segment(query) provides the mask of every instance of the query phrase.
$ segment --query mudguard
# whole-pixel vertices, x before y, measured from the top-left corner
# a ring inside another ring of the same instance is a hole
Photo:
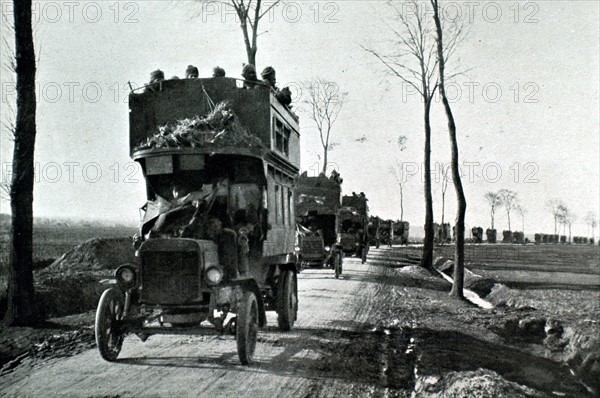
[[[236,289],[237,288],[242,290],[240,291],[252,291],[255,295],[257,300],[259,316],[259,327],[263,327],[267,324],[265,308],[261,293],[259,287],[257,283],[254,279],[248,278],[250,279],[243,279],[231,280],[221,284],[216,288],[219,290],[230,288]]]

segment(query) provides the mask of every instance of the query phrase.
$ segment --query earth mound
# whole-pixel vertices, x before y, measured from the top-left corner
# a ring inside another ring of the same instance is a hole
[[[132,245],[131,238],[93,238],[77,246],[63,255],[49,266],[35,274],[35,285],[36,302],[40,304],[40,310],[47,317],[55,317],[75,314],[95,309],[100,296],[107,286],[102,281],[113,277],[114,270],[124,263],[136,263],[135,252]]]
[[[69,274],[87,271],[94,271],[113,270],[123,263],[135,263],[135,252],[133,248],[131,238],[93,238],[81,244],[64,254],[45,269],[43,273],[65,272]]]

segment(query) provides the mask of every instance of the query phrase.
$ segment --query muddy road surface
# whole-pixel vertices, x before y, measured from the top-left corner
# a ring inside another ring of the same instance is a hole
[[[449,282],[427,274],[398,252],[381,248],[370,251],[368,264],[361,264],[359,259],[345,258],[343,276],[336,280],[331,269],[306,269],[299,276],[299,310],[297,322],[291,332],[279,332],[275,313],[268,313],[268,324],[259,334],[254,363],[249,366],[240,366],[233,336],[188,336],[154,335],[143,344],[136,336],[127,336],[117,363],[103,361],[95,348],[66,358],[47,358],[27,361],[0,378],[0,396],[19,397],[59,396],[78,397],[211,397],[222,396],[233,397],[464,396],[592,396],[565,367],[526,350],[507,345],[492,329],[496,319],[505,315],[503,310],[487,310],[449,299]],[[472,394],[465,395],[461,388],[469,388]]]

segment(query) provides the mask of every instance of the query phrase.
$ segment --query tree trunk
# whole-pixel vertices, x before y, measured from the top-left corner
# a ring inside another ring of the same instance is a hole
[[[256,48],[252,48],[248,47],[247,49],[247,53],[248,63],[253,65],[256,66]]]
[[[400,202],[401,216],[400,220],[403,221],[403,188],[401,184],[400,187]]]
[[[491,228],[493,231],[494,227],[494,217],[495,219],[494,214],[495,216],[494,211],[492,207],[491,214]]]
[[[442,226],[443,226],[445,219],[445,194],[442,194],[442,207],[441,222]]]
[[[36,128],[36,107],[35,84],[36,67],[32,28],[32,0],[14,0],[14,26],[15,36],[17,108],[14,137],[13,172],[10,195],[11,203],[11,239],[7,305],[7,309],[4,320],[8,325],[26,325],[38,321],[34,302],[32,252],[33,210],[34,155]]]
[[[431,172],[430,168],[431,156],[431,131],[430,118],[431,98],[424,98],[424,123],[425,133],[424,156],[424,188],[426,212],[425,217],[425,232],[424,243],[421,261],[421,266],[429,270],[433,270],[433,256],[434,240],[433,217],[433,203],[431,189]]]
[[[324,174],[326,174],[326,172],[328,161],[328,151],[326,146],[324,149],[324,162],[322,172]]]
[[[458,298],[463,298],[464,276],[464,245],[465,217],[467,205],[461,180],[459,165],[459,154],[456,133],[456,125],[450,105],[445,92],[444,72],[445,62],[443,51],[443,34],[438,12],[439,11],[437,0],[434,0],[434,18],[437,34],[437,44],[438,60],[440,84],[439,88],[448,122],[448,128],[451,145],[451,163],[453,180],[457,198],[456,231],[453,282],[452,288],[450,294]]]
[[[511,231],[512,231],[511,226],[510,214],[511,213],[507,212],[508,226],[508,230]]]

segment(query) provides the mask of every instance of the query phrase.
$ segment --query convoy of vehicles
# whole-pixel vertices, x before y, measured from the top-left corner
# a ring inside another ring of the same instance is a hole
[[[397,220],[396,221],[390,220],[384,220],[376,216],[369,218],[369,243],[377,248],[383,245],[390,247],[394,244],[405,245],[408,243],[409,229],[409,222]]]
[[[375,234],[377,242],[391,245],[395,236],[408,237],[408,227],[398,231],[394,222],[377,219],[376,231],[369,231],[368,206],[364,193],[341,197],[341,180],[338,174],[317,177],[299,176],[300,154],[299,119],[287,106],[279,102],[272,88],[245,89],[235,78],[216,77],[204,79],[176,79],[154,82],[142,92],[132,92],[129,97],[130,117],[130,155],[140,165],[145,178],[147,199],[134,245],[138,261],[134,264],[123,264],[115,272],[115,281],[101,296],[96,313],[95,332],[100,356],[109,362],[117,359],[126,335],[135,334],[143,341],[153,334],[181,334],[230,333],[235,335],[238,356],[243,365],[253,361],[258,329],[266,324],[266,311],[276,311],[279,330],[290,331],[297,317],[298,303],[297,274],[303,267],[328,265],[335,269],[336,279],[341,274],[344,253],[354,253],[365,262],[369,244],[369,235]]]
[[[96,340],[101,356],[108,361],[116,361],[126,334],[135,333],[143,341],[153,334],[200,334],[211,332],[235,334],[239,359],[243,365],[251,362],[255,350],[258,328],[266,324],[266,311],[277,311],[279,330],[291,330],[297,315],[298,305],[297,282],[297,259],[295,251],[294,181],[298,173],[300,156],[298,118],[286,107],[278,102],[269,88],[249,90],[238,87],[236,79],[221,78],[166,80],[153,91],[129,95],[131,157],[141,165],[146,182],[147,201],[135,244],[138,263],[121,265],[116,272],[116,285],[106,290],[100,300],[96,316]],[[204,120],[197,115],[210,115]]]
[[[334,269],[336,278],[342,273],[343,252],[342,247],[339,241],[340,233],[341,184],[337,174],[328,178],[324,174],[314,177],[310,177],[304,172],[298,179],[296,187],[296,210],[298,234],[297,249],[301,268],[313,266],[321,267],[327,265]]]

